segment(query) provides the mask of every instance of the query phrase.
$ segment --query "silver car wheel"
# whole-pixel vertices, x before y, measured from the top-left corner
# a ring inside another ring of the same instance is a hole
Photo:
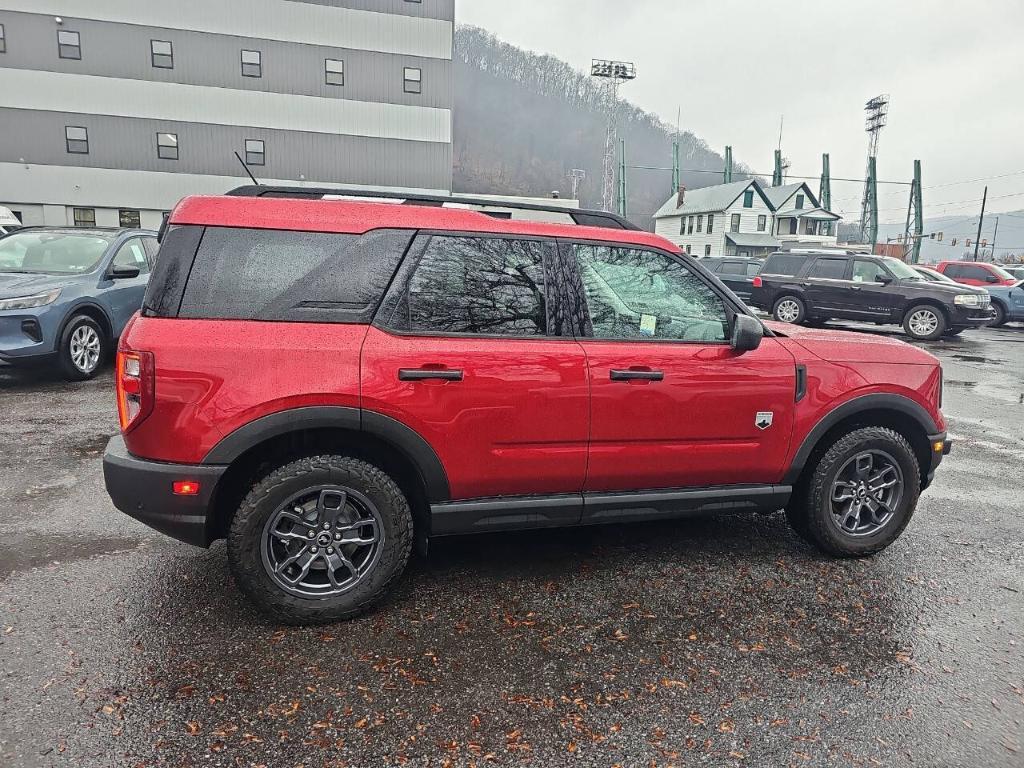
[[[92,373],[99,365],[102,347],[100,337],[94,327],[83,323],[73,331],[69,344],[69,351],[72,362],[79,371],[86,374]]]

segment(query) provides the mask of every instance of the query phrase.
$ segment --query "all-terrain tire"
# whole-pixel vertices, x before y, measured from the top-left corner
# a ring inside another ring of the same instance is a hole
[[[837,439],[820,458],[810,475],[803,478],[786,509],[787,517],[796,532],[803,538],[827,554],[838,557],[861,557],[874,554],[886,548],[899,537],[908,524],[915,510],[920,493],[920,473],[919,464],[912,448],[904,437],[895,431],[881,427],[865,427],[853,431]],[[850,459],[867,450],[882,450],[898,463],[903,479],[902,495],[890,520],[879,530],[868,535],[855,536],[843,531],[833,518],[831,492],[838,473]]]
[[[254,485],[240,505],[233,519],[227,539],[228,562],[239,588],[264,612],[283,623],[302,625],[320,624],[353,618],[382,600],[402,573],[408,561],[413,540],[413,518],[409,503],[393,479],[379,468],[355,458],[333,455],[299,458],[271,472]],[[306,490],[328,485],[349,488],[361,494],[375,506],[381,516],[383,540],[376,562],[348,592],[328,597],[303,597],[290,594],[272,579],[263,561],[263,539],[270,517],[292,497]]]

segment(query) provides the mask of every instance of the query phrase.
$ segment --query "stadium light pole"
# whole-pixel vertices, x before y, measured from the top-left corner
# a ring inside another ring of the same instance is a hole
[[[636,78],[636,69],[634,63],[610,60],[592,59],[591,76],[604,81],[605,99],[608,112],[606,130],[605,154],[603,163],[602,206],[605,211],[613,211],[616,186],[617,134],[616,114],[618,103],[618,92],[621,85]]]

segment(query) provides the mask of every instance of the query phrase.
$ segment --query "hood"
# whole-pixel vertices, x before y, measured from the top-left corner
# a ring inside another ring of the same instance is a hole
[[[881,334],[810,328],[772,321],[765,321],[765,325],[775,332],[790,339],[804,349],[819,358],[830,362],[897,363],[928,365],[937,365],[939,361],[926,351],[900,340]]]
[[[13,273],[0,271],[0,298],[13,298],[27,296],[58,288],[65,288],[81,278],[75,275],[56,275],[36,273]]]
[[[899,285],[901,289],[906,289],[910,291],[936,292],[942,294],[952,295],[973,294],[986,294],[986,289],[979,287],[971,286],[963,284],[952,284],[941,282],[923,281],[901,281]]]

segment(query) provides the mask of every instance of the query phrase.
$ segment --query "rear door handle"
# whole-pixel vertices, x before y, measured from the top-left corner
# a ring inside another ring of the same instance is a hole
[[[612,369],[610,372],[610,381],[623,382],[642,380],[649,381],[661,381],[665,378],[663,371],[647,370],[622,370]]]
[[[412,382],[433,380],[462,382],[463,378],[463,371],[460,369],[440,369],[421,368],[417,369],[400,369],[398,375],[399,381],[408,381]]]

